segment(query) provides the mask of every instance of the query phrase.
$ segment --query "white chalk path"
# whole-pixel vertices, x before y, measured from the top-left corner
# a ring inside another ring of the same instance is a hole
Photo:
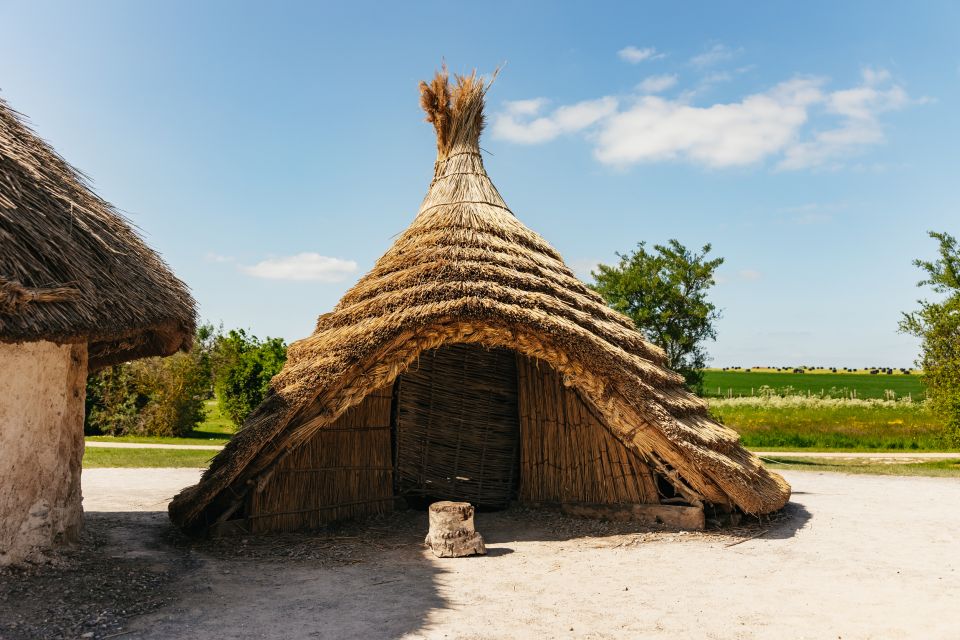
[[[789,638],[896,638],[955,639],[960,628],[960,554],[956,553],[960,523],[960,479],[853,475],[784,471],[794,490],[790,520],[772,524],[766,534],[735,545],[721,534],[563,538],[503,515],[477,514],[477,528],[488,541],[489,556],[442,560],[416,546],[394,548],[389,544],[365,562],[329,567],[314,563],[222,558],[197,552],[198,565],[177,587],[181,600],[145,617],[130,620],[129,638],[170,640],[212,637],[228,639],[295,638],[439,640],[453,638],[488,640],[503,638],[655,639],[700,638],[757,640]],[[164,510],[167,499],[200,477],[197,469],[93,469],[82,472],[86,511]],[[170,526],[158,513],[156,526]],[[119,539],[127,540],[134,521]]]
[[[932,460],[939,460],[960,458],[960,452],[866,452],[854,453],[830,452],[777,451],[752,451],[756,455],[761,457],[784,458],[826,458],[873,459],[893,461]],[[193,445],[150,443],[95,441],[87,440],[85,446],[99,448],[126,448],[200,450],[218,451],[223,449],[223,445]]]

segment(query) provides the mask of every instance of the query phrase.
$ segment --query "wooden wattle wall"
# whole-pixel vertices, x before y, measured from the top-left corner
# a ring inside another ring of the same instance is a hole
[[[653,473],[642,457],[618,441],[574,389],[565,387],[559,375],[548,363],[518,355],[517,360],[521,434],[520,501],[531,503],[571,503],[576,502],[606,504],[641,503],[654,504],[660,501]]]
[[[575,389],[564,387],[560,376],[546,363],[516,354],[516,371],[507,366],[497,376],[516,376],[517,412],[503,419],[519,420],[520,441],[518,500],[525,503],[656,504],[660,500],[653,473],[642,457],[617,440]],[[391,386],[373,393],[284,459],[261,491],[252,493],[246,513],[249,530],[256,532],[313,529],[331,521],[386,512],[394,507],[394,466],[391,429],[393,394]],[[414,477],[418,473],[414,448],[399,458],[406,477]],[[478,385],[498,367],[487,367],[483,373],[475,370],[469,379]],[[435,449],[424,470],[445,462]],[[463,363],[468,367],[483,360],[475,354]],[[497,472],[509,486],[509,470]],[[476,463],[472,455],[463,460],[467,467]],[[436,383],[450,382],[450,376],[438,376]],[[423,360],[421,374],[429,371],[428,363]],[[477,453],[468,446],[461,451]],[[497,354],[480,353],[489,359]],[[490,380],[480,385],[492,388]]]
[[[280,464],[261,492],[253,492],[247,515],[250,529],[254,532],[311,529],[330,521],[386,512],[393,508],[393,481],[391,439],[391,419],[392,387],[387,387],[374,392],[342,415],[335,423],[319,431],[317,435],[289,454]]]
[[[417,364],[398,378],[396,386],[397,482],[402,495],[469,502],[477,506],[505,508],[516,496],[520,433],[518,415],[516,353],[506,349],[488,349],[475,345],[455,344],[428,351],[420,355]]]

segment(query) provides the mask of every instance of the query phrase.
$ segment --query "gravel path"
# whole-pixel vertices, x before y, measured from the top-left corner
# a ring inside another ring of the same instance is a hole
[[[123,631],[130,638],[486,638],[956,638],[960,622],[960,509],[960,479],[874,476],[784,471],[795,492],[786,516],[773,522],[708,533],[675,533],[602,523],[525,510],[477,514],[477,526],[488,542],[489,556],[466,559],[438,559],[422,549],[426,514],[412,511],[310,535],[239,537],[215,541],[187,541],[174,532],[161,513],[122,513],[122,509],[163,509],[153,505],[197,479],[198,470],[93,469],[83,471],[85,502],[93,527],[109,527],[111,541],[90,571],[110,571],[115,564],[144,556],[166,581],[151,588],[158,605],[94,628],[97,638]],[[36,593],[29,583],[19,583],[19,593]]]

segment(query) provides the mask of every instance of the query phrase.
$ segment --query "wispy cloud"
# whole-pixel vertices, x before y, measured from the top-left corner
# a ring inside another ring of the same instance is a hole
[[[505,111],[494,118],[493,125],[493,133],[495,137],[525,144],[533,144],[547,142],[563,134],[578,132],[594,124],[615,112],[618,100],[609,96],[557,108],[547,115],[539,116],[540,111],[546,103],[542,99],[519,101],[522,105],[521,110],[517,109],[517,102],[507,103]]]
[[[863,71],[861,85],[852,88],[833,92],[825,97],[825,112],[840,118],[840,125],[816,132],[811,139],[791,145],[777,167],[785,170],[806,168],[824,165],[829,161],[846,156],[865,146],[881,143],[886,139],[878,115],[888,111],[899,110],[910,104],[911,100],[903,88],[891,82],[890,74],[884,70],[867,69]]]
[[[583,258],[570,261],[567,263],[569,267],[580,280],[588,283],[593,282],[592,272],[597,270],[602,261],[595,258]]]
[[[646,94],[656,94],[668,90],[677,84],[679,76],[671,74],[665,74],[663,75],[656,75],[647,77],[636,86],[639,92]]]
[[[339,282],[357,271],[358,264],[354,261],[324,256],[314,252],[305,252],[290,256],[267,259],[251,266],[242,266],[241,271],[253,276],[266,279],[298,281]]]
[[[203,258],[205,262],[210,263],[227,263],[234,262],[235,258],[228,256],[222,255],[212,251],[205,253]]]
[[[800,205],[780,208],[779,212],[785,215],[787,221],[800,225],[809,225],[829,223],[834,219],[836,213],[848,207],[846,201],[821,203],[811,202]]]
[[[641,48],[631,45],[625,47],[618,51],[618,55],[621,59],[633,64],[637,64],[644,61],[664,58],[666,54],[657,52],[654,47]]]
[[[759,271],[752,269],[742,269],[737,272],[738,277],[742,280],[749,281],[756,281],[761,279],[762,275]]]
[[[535,115],[540,112],[549,101],[545,98],[535,98],[515,101],[508,101],[504,103],[505,110],[512,115],[521,116],[530,116]]]
[[[742,49],[734,50],[722,44],[715,44],[702,53],[695,56],[690,59],[690,64],[699,68],[707,68],[732,59],[736,56],[742,53]]]
[[[918,103],[885,70],[865,69],[860,85],[829,91],[827,78],[796,76],[759,93],[749,94],[739,100],[698,106],[692,102],[692,94],[683,94],[674,100],[651,94],[675,85],[676,76],[651,76],[637,87],[643,95],[621,100],[611,96],[558,107],[541,116],[547,101],[541,98],[510,103],[494,119],[493,133],[498,138],[526,144],[544,143],[566,133],[586,132],[588,140],[594,145],[594,156],[602,163],[620,167],[643,162],[683,161],[714,168],[745,166],[772,160],[779,171],[836,165],[846,157],[885,140],[880,115]]]

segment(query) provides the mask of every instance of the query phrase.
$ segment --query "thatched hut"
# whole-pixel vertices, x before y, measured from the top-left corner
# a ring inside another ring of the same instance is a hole
[[[312,528],[330,520],[387,511],[403,499],[453,499],[496,508],[513,501],[580,506],[687,505],[762,514],[782,508],[791,488],[739,444],[738,434],[710,419],[703,401],[684,390],[682,377],[664,367],[664,354],[571,273],[554,248],[515,218],[485,172],[479,148],[486,83],[472,75],[451,83],[443,72],[421,87],[423,106],[436,129],[438,153],[433,181],[413,223],[331,312],[320,317],[313,335],[290,346],[287,366],[273,379],[271,393],[207,470],[199,484],[184,490],[169,506],[172,520],[190,532],[264,531]]]
[[[82,524],[80,480],[86,378],[89,371],[140,357],[169,354],[190,346],[195,322],[194,303],[184,284],[175,277],[157,254],[148,248],[115,209],[91,191],[83,177],[33,132],[6,103],[0,99],[0,565],[36,559],[55,544],[75,540]]]

